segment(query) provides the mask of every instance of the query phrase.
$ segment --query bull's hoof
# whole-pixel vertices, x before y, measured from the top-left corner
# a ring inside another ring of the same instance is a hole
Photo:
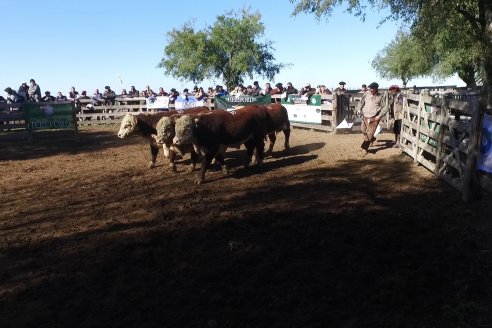
[[[171,170],[173,173],[177,173],[177,169],[176,165],[172,164],[170,164]]]
[[[155,168],[155,163],[151,162],[148,164],[148,168],[151,169]]]
[[[201,185],[203,182],[203,180],[199,178],[197,178],[194,183],[197,185]]]
[[[223,167],[222,170],[222,174],[225,175],[229,174],[230,172],[228,168],[229,167]]]
[[[193,166],[192,166],[188,167],[188,169],[184,172],[187,174],[192,173],[194,171],[195,167]]]

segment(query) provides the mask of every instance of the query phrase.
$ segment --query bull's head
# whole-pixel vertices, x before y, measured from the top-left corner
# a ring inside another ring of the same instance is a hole
[[[120,138],[124,138],[136,131],[137,127],[137,120],[136,116],[129,113],[123,117],[118,134],[119,139]]]
[[[175,119],[172,117],[162,117],[158,122],[156,126],[157,134],[157,135],[156,139],[159,144],[171,144],[173,141],[174,136],[175,138]]]
[[[173,143],[177,145],[187,144],[191,144],[193,139],[193,128],[195,123],[192,117],[188,115],[183,115],[175,120],[175,135],[173,139]]]

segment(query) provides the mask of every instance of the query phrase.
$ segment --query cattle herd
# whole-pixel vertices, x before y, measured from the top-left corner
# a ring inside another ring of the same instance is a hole
[[[246,147],[247,157],[245,167],[250,164],[254,154],[257,166],[261,167],[265,155],[264,146],[264,141],[267,136],[270,142],[266,154],[270,153],[273,149],[276,139],[276,133],[282,131],[285,136],[284,149],[289,150],[290,124],[286,108],[280,104],[260,105],[254,104],[230,111],[220,110],[211,110],[207,107],[198,107],[185,110],[175,110],[153,113],[127,114],[123,117],[118,134],[119,139],[132,135],[139,135],[148,140],[150,146],[151,160],[149,167],[154,167],[159,150],[162,145],[164,156],[168,159],[173,172],[177,171],[175,161],[177,153],[183,156],[189,153],[191,157],[191,163],[186,172],[194,171],[196,162],[201,159],[201,170],[194,183],[201,184],[204,180],[205,172],[214,158],[220,165],[224,174],[228,173],[228,168],[224,158],[225,151],[230,147],[238,148],[242,145]]]

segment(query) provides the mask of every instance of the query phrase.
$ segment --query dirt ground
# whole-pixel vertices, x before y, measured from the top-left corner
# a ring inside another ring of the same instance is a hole
[[[491,236],[492,198],[488,195],[470,205],[462,202],[458,192],[396,149],[389,148],[393,135],[382,132],[372,152],[364,157],[358,150],[362,137],[357,133],[336,135],[300,129],[293,130],[290,153],[282,152],[284,136],[279,134],[274,154],[266,160],[262,171],[241,166],[245,157],[244,150],[229,150],[227,155],[232,171],[224,177],[216,167],[207,172],[205,185],[194,186],[195,174],[184,174],[189,157],[179,160],[177,175],[172,173],[160,153],[157,168],[148,169],[149,149],[142,138],[116,139],[117,127],[82,129],[79,140],[57,132],[37,133],[33,144],[0,137],[0,327],[412,327],[492,327],[492,269]]]

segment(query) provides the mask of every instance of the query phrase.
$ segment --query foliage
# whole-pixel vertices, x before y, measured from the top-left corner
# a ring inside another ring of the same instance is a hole
[[[272,42],[267,40],[260,41],[264,34],[265,29],[258,12],[250,13],[249,9],[242,9],[238,15],[231,10],[224,15],[218,16],[213,26],[209,26],[203,30],[195,31],[192,22],[188,22],[180,29],[174,29],[168,33],[168,44],[164,50],[164,56],[158,66],[164,69],[165,73],[181,80],[189,80],[196,83],[209,78],[218,78],[223,80],[228,89],[243,82],[245,77],[253,79],[255,75],[263,76],[270,80],[274,80],[275,75],[286,65],[276,62],[273,53]]]
[[[335,6],[345,6],[348,12],[360,17],[364,20],[369,7],[376,8],[389,8],[389,14],[382,19],[381,23],[387,20],[395,20],[400,21],[402,25],[410,28],[410,36],[421,44],[415,48],[426,46],[424,54],[430,62],[432,68],[427,74],[437,78],[456,73],[467,83],[474,83],[476,78],[485,84],[492,83],[492,25],[490,21],[492,16],[492,3],[488,0],[435,0],[431,1],[413,0],[290,0],[295,4],[293,14],[306,13],[314,14],[318,19],[322,17],[330,17]],[[383,57],[381,52],[376,60],[376,67]],[[417,70],[411,73],[415,76],[421,73]],[[391,47],[397,47],[394,43]],[[402,48],[408,47],[404,44]]]
[[[378,53],[371,65],[382,78],[391,79],[400,79],[404,87],[412,79],[424,75],[431,70],[433,65],[432,59],[428,60],[431,55],[423,56],[426,52],[430,53],[427,48],[418,42],[408,33],[400,32],[390,44]]]

